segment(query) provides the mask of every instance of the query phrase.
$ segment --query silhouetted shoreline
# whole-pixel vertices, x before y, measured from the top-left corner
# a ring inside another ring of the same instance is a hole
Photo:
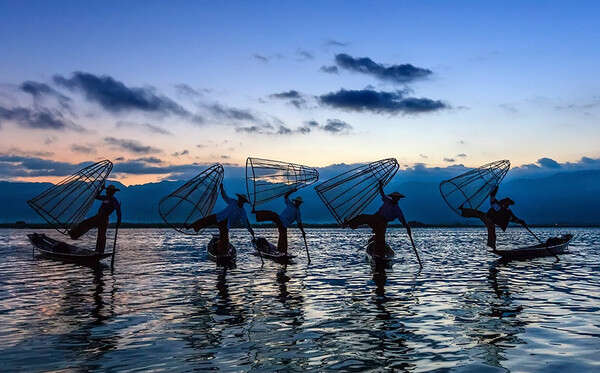
[[[484,225],[470,224],[430,224],[412,221],[408,224],[414,228],[482,228]],[[17,222],[15,223],[0,223],[0,229],[53,229],[53,225],[41,223],[33,223]],[[529,227],[544,228],[598,228],[600,225],[596,224],[533,224]],[[121,224],[120,229],[161,228],[171,228],[170,225],[163,223],[128,223],[126,222]],[[323,229],[340,228],[338,224],[334,223],[305,223],[303,227],[314,229]],[[276,228],[274,224],[253,224],[253,228]],[[402,224],[390,224],[389,228],[402,228]],[[110,227],[114,228],[115,224],[111,222]],[[517,225],[511,225],[511,227],[521,227]],[[235,228],[243,228],[241,227],[232,227]],[[296,228],[295,224],[292,228]]]

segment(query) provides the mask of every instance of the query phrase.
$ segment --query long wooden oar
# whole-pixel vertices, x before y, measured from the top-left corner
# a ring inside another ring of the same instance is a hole
[[[111,270],[114,269],[114,262],[116,251],[116,246],[118,231],[118,226],[116,226],[115,231],[113,246],[113,250],[111,258]]]
[[[414,251],[419,263],[421,269],[423,267],[417,250],[412,237],[412,234],[409,234],[409,237]]]
[[[305,235],[303,235],[303,237],[305,245],[308,261],[309,265],[311,262],[311,261],[308,248],[307,241]]]
[[[533,232],[530,229],[525,223],[522,223],[522,226],[534,237],[535,237],[538,242],[544,246],[549,253],[555,257],[557,261],[560,261],[559,257],[549,249],[547,243],[542,242],[540,238]]]

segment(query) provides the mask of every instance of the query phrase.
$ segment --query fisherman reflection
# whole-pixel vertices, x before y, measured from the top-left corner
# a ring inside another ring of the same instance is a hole
[[[499,201],[496,197],[498,190],[498,186],[496,186],[490,194],[490,209],[485,213],[481,211],[463,207],[462,204],[459,208],[463,217],[472,218],[479,218],[486,226],[488,233],[487,245],[495,251],[496,251],[496,225],[500,227],[505,232],[509,223],[514,222],[525,226],[525,221],[516,217],[510,208],[510,206],[516,204],[511,198],[504,198]]]
[[[91,229],[95,227],[98,229],[97,236],[96,251],[100,254],[104,253],[106,244],[106,235],[109,222],[109,218],[113,211],[116,211],[117,217],[117,229],[121,223],[121,204],[113,195],[120,190],[113,185],[110,185],[106,188],[104,188],[104,184],[95,197],[98,200],[102,201],[99,209],[96,215],[83,221],[79,224],[69,231],[69,235],[72,239],[76,240]],[[103,190],[107,191],[105,195],[101,194]]]

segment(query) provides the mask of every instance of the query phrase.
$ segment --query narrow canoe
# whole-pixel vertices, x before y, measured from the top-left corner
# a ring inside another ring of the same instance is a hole
[[[252,244],[256,251],[254,254],[258,256],[260,255],[264,258],[266,258],[282,264],[292,264],[292,260],[297,256],[294,255],[281,253],[276,246],[270,243],[269,241],[262,237],[252,240]]]
[[[562,254],[568,250],[568,246],[573,237],[573,234],[566,234],[561,236],[548,239],[546,243],[542,243],[535,245],[509,249],[496,250],[495,253],[504,259],[511,260],[526,259],[538,257],[552,256]]]
[[[387,263],[391,264],[395,256],[394,250],[386,243],[384,255],[381,255],[375,252],[375,244],[374,240],[370,240],[367,245],[366,252],[368,258],[371,263]]]
[[[226,255],[216,255],[217,248],[219,240],[219,236],[213,235],[212,239],[211,239],[207,245],[207,253],[209,260],[213,261],[219,265],[230,265],[235,263],[237,253],[235,248],[230,242],[228,250]]]
[[[37,233],[33,233],[27,235],[32,244],[42,256],[53,259],[62,261],[87,265],[95,265],[101,260],[112,256],[112,252],[99,254],[94,250],[85,249],[51,238],[44,234]]]

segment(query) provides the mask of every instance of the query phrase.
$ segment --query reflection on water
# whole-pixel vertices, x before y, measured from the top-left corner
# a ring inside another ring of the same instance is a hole
[[[477,229],[415,229],[414,236],[425,266],[420,271],[403,230],[391,230],[389,237],[398,254],[392,268],[368,264],[363,251],[368,231],[314,230],[308,234],[312,263],[307,266],[300,235],[289,238],[299,256],[293,265],[284,266],[266,260],[264,265],[253,255],[247,232],[234,230],[231,241],[238,249],[237,267],[226,269],[206,260],[205,246],[210,237],[188,237],[166,230],[132,229],[121,232],[114,273],[107,266],[95,269],[33,257],[24,230],[0,230],[0,363],[3,370],[43,371],[48,370],[198,370],[271,371],[392,369],[409,372],[454,369],[461,371],[590,371],[600,369],[600,298],[598,291],[600,229],[578,229],[570,253],[557,262],[550,258],[503,264],[483,247],[485,231]],[[525,231],[514,229],[501,237],[505,244],[531,242]],[[540,229],[538,234],[548,236],[551,231]],[[81,244],[92,246],[91,236]],[[276,232],[262,231],[268,237]]]

